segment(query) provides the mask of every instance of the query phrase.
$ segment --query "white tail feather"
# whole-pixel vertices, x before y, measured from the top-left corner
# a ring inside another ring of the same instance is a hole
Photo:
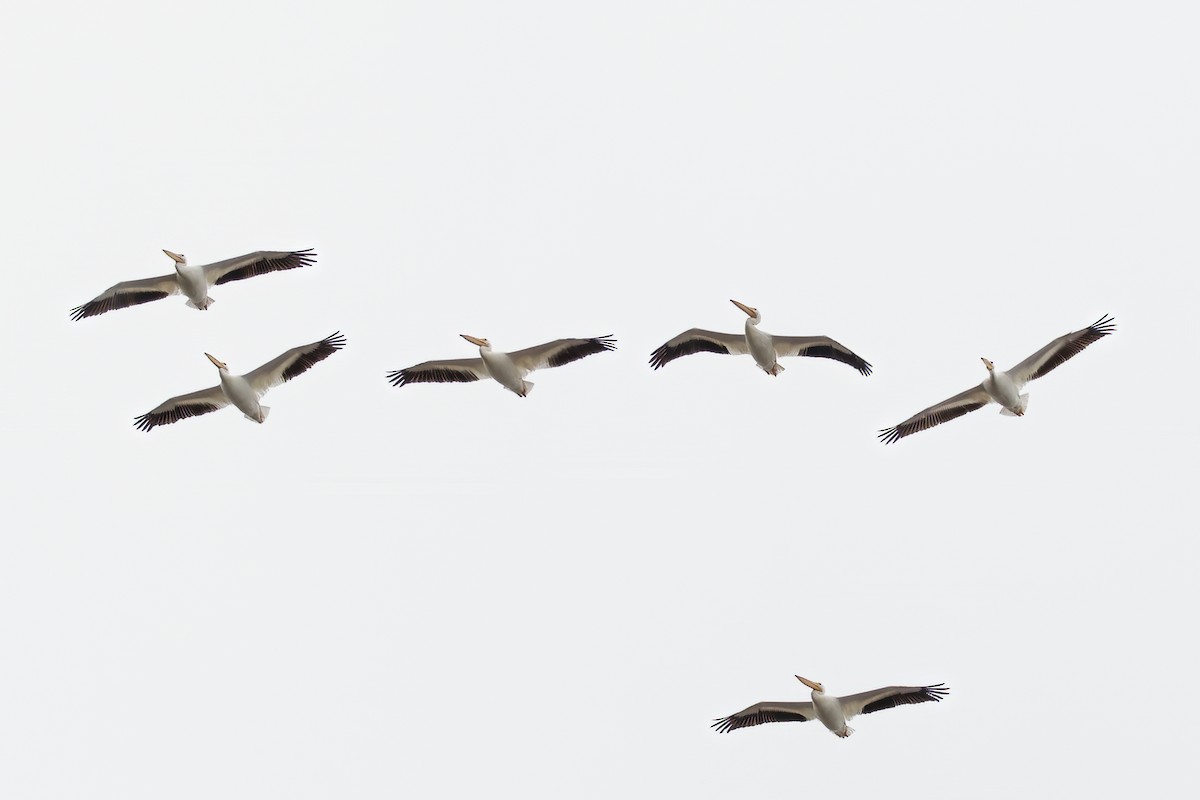
[[[244,415],[247,420],[257,423],[265,421],[270,412],[270,407],[260,405],[259,408],[261,415],[261,420],[244,413]]]
[[[531,392],[534,386],[534,382],[522,381],[522,388],[523,392],[522,396],[528,396]]]
[[[203,306],[199,306],[191,300],[189,299],[186,304],[189,307],[198,310],[208,310],[206,309],[216,301],[210,297],[207,297]]]
[[[1019,396],[1019,402],[1016,407],[1016,411],[1009,410],[1008,408],[1001,408],[1001,415],[1008,416],[1022,416],[1025,412],[1028,406],[1029,398],[1029,394],[1024,394]]]

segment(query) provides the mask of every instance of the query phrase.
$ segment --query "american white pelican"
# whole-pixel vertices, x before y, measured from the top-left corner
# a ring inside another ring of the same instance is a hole
[[[798,337],[774,336],[758,329],[761,318],[759,311],[734,300],[730,301],[748,315],[744,335],[715,332],[701,329],[691,329],[673,338],[653,352],[649,363],[657,370],[674,359],[700,352],[712,352],[726,354],[751,354],[757,364],[769,375],[776,376],[785,369],[777,359],[789,356],[801,356],[833,359],[852,366],[866,377],[872,373],[872,365],[838,342],[826,336]]]
[[[161,299],[173,294],[182,293],[188,298],[187,306],[204,311],[215,301],[207,295],[212,286],[274,272],[307,266],[315,262],[316,256],[311,249],[300,251],[260,251],[206,265],[188,265],[185,255],[163,250],[175,263],[175,273],[158,277],[121,282],[111,287],[86,304],[73,308],[71,318],[76,321],[117,309]]]
[[[949,689],[942,684],[918,687],[893,686],[843,697],[828,697],[822,684],[799,676],[794,676],[811,689],[812,702],[761,702],[732,715],[714,721],[712,726],[720,733],[770,722],[819,720],[836,735],[843,738],[848,737],[854,730],[847,725],[848,720],[860,714],[867,714],[905,704],[913,704],[931,701],[938,702],[949,694]]]
[[[608,335],[592,338],[561,339],[510,353],[494,352],[489,340],[461,334],[463,339],[479,347],[480,358],[428,361],[405,369],[389,372],[386,377],[393,386],[424,382],[471,382],[490,377],[520,397],[526,397],[535,385],[523,378],[534,370],[551,367],[558,367],[597,353],[615,349],[615,340]]]
[[[174,423],[180,420],[216,411],[232,403],[252,422],[264,423],[270,408],[259,404],[259,400],[268,390],[300,375],[345,346],[347,340],[338,331],[322,340],[293,348],[259,367],[243,375],[232,375],[226,364],[208,353],[204,354],[219,371],[220,384],[207,389],[171,398],[149,412],[135,418],[135,427],[148,432],[156,426]]]
[[[1059,337],[1006,372],[995,369],[992,361],[981,357],[988,374],[981,384],[922,411],[896,426],[882,430],[877,435],[886,444],[893,443],[904,437],[956,418],[995,402],[1002,407],[1001,414],[1007,416],[1023,416],[1028,406],[1029,395],[1020,392],[1028,382],[1040,378],[1082,351],[1090,344],[1116,331],[1115,321],[1106,315],[1088,327]]]

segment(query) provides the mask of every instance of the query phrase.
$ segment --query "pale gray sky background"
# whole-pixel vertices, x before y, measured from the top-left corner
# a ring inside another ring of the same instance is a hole
[[[196,6],[120,2],[7,5],[1,13],[5,237],[4,529],[0,550],[0,794],[13,798],[731,797],[935,798],[1196,793],[1193,703],[1197,552],[1193,527],[1196,268],[1200,173],[1200,14],[1191,3],[375,3],[212,3]],[[885,448],[873,434],[981,380],[983,355],[1004,367],[1108,312],[1120,330],[1032,387],[1028,417],[999,418],[995,406]],[[119,280],[168,273],[167,247],[201,264],[254,250],[307,248],[320,253],[315,267],[214,288],[215,307],[201,315],[176,298],[73,324],[67,311]],[[232,410],[140,434],[131,420],[168,397],[214,384],[206,349],[240,372],[340,328],[349,347],[267,398],[273,416],[259,427]],[[472,356],[465,332],[512,350],[562,336],[616,335],[620,350],[535,376],[537,392],[521,401],[492,383],[390,388],[383,373],[431,358]],[[731,296],[760,308],[772,333],[832,335],[876,365],[869,379],[836,362],[794,360],[773,380],[742,359],[697,355],[652,373],[648,353],[687,327],[740,330]],[[895,683],[948,682],[949,700],[862,717],[846,742],[812,722],[714,734],[708,723],[762,699],[805,699],[797,672],[844,694]]]

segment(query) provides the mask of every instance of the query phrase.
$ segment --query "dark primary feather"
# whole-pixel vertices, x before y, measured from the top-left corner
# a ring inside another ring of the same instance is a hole
[[[222,274],[214,281],[214,285],[219,285],[230,282],[249,278],[273,272],[305,267],[315,263],[317,255],[310,248],[305,250],[276,252],[260,251],[257,259],[246,265]]]
[[[1087,328],[1068,334],[1056,352],[1030,376],[1029,380],[1038,379],[1081,352],[1091,344],[1108,335],[1115,333],[1116,329],[1115,321],[1112,317],[1105,315]]]
[[[482,359],[457,359],[439,362],[427,362],[387,373],[387,378],[391,385],[398,387],[413,383],[431,382],[438,383],[473,382],[480,380],[480,375],[466,366],[457,369],[452,366],[455,362],[466,364],[477,364],[482,368]]]
[[[922,411],[896,426],[881,430],[878,436],[884,444],[891,444],[904,437],[933,427],[979,409],[988,404],[989,400],[981,385]]]
[[[652,352],[649,364],[656,370],[673,360],[689,355],[702,352],[712,352],[722,354],[731,353],[725,345],[707,338],[696,336],[673,345],[669,342],[664,344]]]
[[[558,367],[594,354],[615,349],[616,342],[611,334],[576,341],[572,344],[551,354],[547,360],[547,367]]]
[[[896,694],[883,698],[863,706],[862,714],[867,714],[882,710],[893,708],[899,705],[924,703],[930,701],[939,702],[950,693],[943,682],[935,685],[924,687],[918,687],[916,691]]]
[[[296,360],[282,372],[282,381],[287,382],[310,369],[316,364],[330,356],[338,350],[344,347],[347,339],[339,331],[318,342],[309,350],[300,353]]]
[[[755,705],[733,715],[715,720],[710,727],[715,728],[720,734],[745,727],[755,726],[766,723],[792,721],[807,721],[811,718],[800,712],[797,707],[802,705],[811,706],[811,703],[764,702]]]
[[[98,298],[71,310],[70,315],[72,320],[76,321],[126,307],[162,299],[171,296],[169,292],[143,290],[134,292],[120,293],[105,297]]]
[[[813,345],[802,348],[797,352],[797,356],[825,358],[832,359],[851,366],[865,376],[872,375],[872,365],[850,350],[834,342]]]
[[[140,430],[148,432],[156,426],[170,424],[189,418],[213,412],[218,410],[224,406],[208,403],[181,403],[172,408],[161,411],[152,411],[135,418],[135,427]]]

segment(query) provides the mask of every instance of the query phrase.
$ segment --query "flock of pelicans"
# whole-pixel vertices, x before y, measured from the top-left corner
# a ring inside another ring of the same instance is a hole
[[[1099,339],[1116,331],[1113,318],[1105,316],[1088,327],[1060,336],[1006,372],[997,369],[988,358],[981,358],[987,373],[981,383],[878,433],[887,444],[997,402],[1003,415],[1022,416],[1028,407],[1028,395],[1021,392],[1027,383],[1045,375]],[[219,373],[219,385],[171,398],[135,419],[135,427],[144,431],[233,405],[250,420],[262,423],[270,410],[258,401],[269,389],[302,374],[343,347],[347,340],[339,332],[313,343],[295,347],[244,375],[233,375],[224,361],[205,353]],[[189,265],[184,255],[163,250],[174,262],[174,272],[160,277],[120,282],[70,313],[76,321],[181,293],[188,298],[187,306],[206,311],[214,301],[208,294],[210,287],[273,272],[295,269],[315,263],[316,254],[310,251],[260,251],[202,266]],[[616,348],[611,336],[558,340],[508,353],[495,351],[488,339],[461,335],[478,349],[479,357],[428,361],[386,374],[390,383],[397,387],[412,383],[474,382],[489,377],[521,397],[527,397],[534,385],[524,378],[535,370],[560,366]],[[657,370],[673,360],[696,353],[749,354],[764,372],[775,377],[784,370],[779,358],[799,356],[826,358],[845,363],[866,377],[872,373],[872,365],[845,346],[826,336],[774,336],[759,329],[760,311],[734,300],[733,304],[747,315],[742,335],[691,329],[671,339],[651,353],[650,365]],[[770,722],[819,720],[840,738],[851,734],[847,721],[855,716],[907,704],[941,700],[950,691],[942,684],[915,687],[895,686],[842,697],[827,696],[823,684],[796,676],[811,692],[811,702],[761,702],[712,724],[720,733]]]

